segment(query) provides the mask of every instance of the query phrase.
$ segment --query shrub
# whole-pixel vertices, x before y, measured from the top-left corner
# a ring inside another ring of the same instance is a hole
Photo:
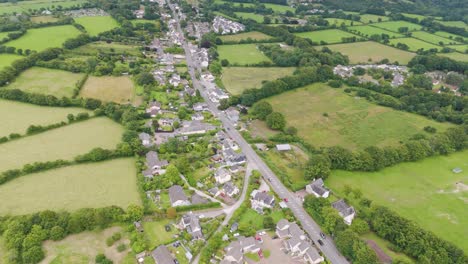
[[[117,247],[117,251],[120,252],[122,252],[126,250],[127,248],[128,247],[124,244],[119,244]]]

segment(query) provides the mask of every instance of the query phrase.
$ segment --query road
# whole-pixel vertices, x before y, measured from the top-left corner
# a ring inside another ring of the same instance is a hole
[[[205,100],[213,114],[221,120],[226,132],[239,146],[246,156],[249,163],[252,164],[252,168],[257,170],[262,174],[265,179],[269,179],[273,190],[277,193],[280,198],[288,200],[288,206],[294,214],[297,219],[302,225],[302,227],[314,242],[321,238],[319,234],[321,231],[319,227],[307,213],[299,202],[296,200],[294,195],[285,187],[274,173],[257,154],[250,145],[241,135],[236,129],[234,125],[226,116],[222,111],[218,110],[217,105],[211,101],[204,87],[206,86],[205,81],[199,81],[196,77],[195,71],[200,72],[200,66],[194,62],[192,55],[185,39],[182,43],[183,48],[185,49],[188,71],[192,79],[193,85],[195,89],[199,90],[202,96]],[[324,245],[318,247],[332,264],[344,264],[348,262],[337,249],[331,238],[324,239]],[[167,0],[170,7],[173,13],[174,18],[177,22],[177,29],[179,33],[183,35],[178,15],[175,11],[169,0]]]

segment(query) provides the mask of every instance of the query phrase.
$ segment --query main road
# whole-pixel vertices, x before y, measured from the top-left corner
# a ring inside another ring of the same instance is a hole
[[[227,134],[234,140],[235,140],[246,156],[249,163],[262,174],[264,178],[270,182],[273,190],[277,193],[280,198],[288,200],[287,204],[311,239],[315,242],[320,238],[320,228],[308,214],[290,191],[285,187],[274,173],[257,154],[250,145],[240,134],[236,129],[234,125],[226,116],[223,112],[218,109],[216,104],[211,101],[204,87],[208,85],[205,81],[199,81],[196,76],[196,72],[200,72],[200,66],[194,60],[187,43],[184,39],[182,45],[185,50],[188,70],[192,80],[194,88],[200,91],[201,95],[205,100],[213,114],[219,118],[222,122]],[[331,238],[323,239],[324,245],[318,247],[332,264],[344,264],[349,262],[340,254]],[[177,23],[177,30],[182,36],[184,35],[180,25],[179,17],[173,5],[167,0]]]

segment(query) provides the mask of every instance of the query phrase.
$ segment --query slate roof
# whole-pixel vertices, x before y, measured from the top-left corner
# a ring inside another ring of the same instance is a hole
[[[171,203],[175,203],[177,201],[188,201],[188,199],[184,192],[183,188],[179,185],[173,185],[168,189],[169,193],[169,198],[170,196]]]
[[[348,205],[343,199],[341,199],[337,201],[333,203],[332,202],[332,207],[336,209],[342,217],[346,217],[355,213],[354,209],[353,207]]]
[[[169,251],[165,245],[162,245],[153,250],[151,254],[156,263],[157,264],[170,264],[174,263],[174,259]]]

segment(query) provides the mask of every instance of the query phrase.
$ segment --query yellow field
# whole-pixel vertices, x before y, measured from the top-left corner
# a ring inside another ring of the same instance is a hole
[[[87,98],[92,98],[97,99],[108,102],[112,102],[124,104],[127,103],[132,103],[135,98],[135,89],[132,80],[128,76],[112,77],[108,76],[104,77],[95,77],[91,76],[87,80],[80,93],[81,96]]]

